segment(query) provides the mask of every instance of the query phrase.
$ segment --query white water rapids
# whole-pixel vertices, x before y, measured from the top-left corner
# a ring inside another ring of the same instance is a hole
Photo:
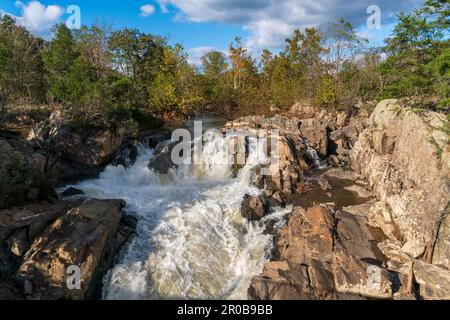
[[[122,249],[117,262],[104,278],[103,299],[246,299],[251,278],[260,273],[270,254],[272,243],[272,236],[264,234],[264,223],[250,223],[240,215],[240,205],[245,194],[262,192],[249,185],[250,171],[254,165],[247,164],[239,173],[236,178],[232,178],[231,165],[224,165],[225,146],[213,136],[205,136],[202,165],[184,165],[170,171],[168,175],[157,174],[148,168],[149,159],[153,156],[153,150],[140,148],[138,158],[134,165],[128,168],[109,166],[100,175],[98,179],[84,181],[74,186],[84,191],[89,197],[108,199],[116,198],[123,199],[127,202],[126,210],[138,218],[136,235],[127,246]],[[289,209],[279,209],[263,219],[271,219],[281,223]],[[262,148],[257,147],[249,151],[249,157],[255,159],[263,159]]]

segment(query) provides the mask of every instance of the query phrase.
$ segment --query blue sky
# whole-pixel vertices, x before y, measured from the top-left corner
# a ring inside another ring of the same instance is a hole
[[[30,1],[0,0],[0,11],[17,16],[19,22],[36,33],[48,38],[51,34],[49,30],[50,26],[58,22],[64,22],[68,16],[65,11],[69,5],[79,5],[81,12],[81,22],[88,25],[100,20],[116,28],[131,27],[146,32],[167,36],[171,43],[180,42],[190,54],[192,63],[198,63],[200,55],[209,49],[225,50],[235,36],[240,36],[247,47],[256,53],[263,48],[269,48],[276,51],[283,46],[285,38],[291,34],[294,29],[321,25],[341,17],[351,21],[361,34],[370,40],[370,45],[378,45],[390,34],[395,23],[395,13],[402,11],[409,11],[421,4],[423,0],[357,0],[353,1],[343,0],[127,0],[48,0]],[[380,8],[381,20],[381,30],[368,30],[366,21],[369,16],[367,9],[369,5],[376,5]]]

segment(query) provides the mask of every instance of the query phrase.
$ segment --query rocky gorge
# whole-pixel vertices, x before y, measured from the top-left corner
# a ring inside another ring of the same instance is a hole
[[[6,134],[0,140],[0,299],[55,299],[144,298],[150,296],[147,286],[157,289],[151,293],[152,298],[185,297],[271,299],[450,299],[450,221],[448,217],[449,183],[448,119],[442,114],[418,111],[397,100],[384,100],[370,113],[364,108],[332,113],[301,104],[294,105],[288,114],[271,117],[249,116],[228,122],[222,129],[256,130],[279,129],[279,165],[275,168],[265,161],[252,166],[219,167],[212,162],[195,172],[195,177],[183,167],[174,168],[169,156],[171,151],[170,134],[164,131],[133,134],[125,127],[95,126],[83,137],[54,113],[46,123],[21,136]],[[74,290],[67,290],[67,268],[72,265],[81,267],[81,288]],[[221,153],[212,139],[206,148],[210,157]],[[169,242],[180,245],[179,258],[171,257]],[[228,266],[240,260],[242,280]],[[193,229],[185,230],[191,225],[199,230],[198,238],[191,243]],[[168,193],[176,193],[187,202],[178,204]],[[181,196],[187,190],[198,192],[189,197]],[[249,252],[248,256],[236,256],[236,251]],[[127,170],[133,173],[133,182],[125,175]],[[221,272],[221,285],[213,278]],[[157,179],[162,187],[149,186]],[[185,283],[182,279],[187,274],[194,274]],[[245,150],[246,157],[252,157],[252,150]],[[224,219],[230,224],[221,230]],[[146,285],[131,282],[133,277]],[[187,262],[192,270],[184,271]],[[199,256],[207,264],[199,264]],[[262,169],[271,173],[263,176]],[[161,218],[149,219],[150,214]],[[177,185],[168,184],[171,178]]]

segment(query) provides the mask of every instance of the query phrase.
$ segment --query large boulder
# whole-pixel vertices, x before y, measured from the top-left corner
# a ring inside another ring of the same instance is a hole
[[[371,243],[374,239],[366,227],[364,218],[340,211],[334,211],[331,207],[323,206],[316,206],[306,210],[301,207],[295,207],[288,219],[286,226],[278,230],[275,239],[274,261],[267,263],[262,273],[251,281],[247,296],[251,299],[350,299],[373,298],[391,298],[393,293],[389,273],[385,268],[381,267],[382,263],[373,249]]]
[[[269,211],[269,205],[267,200],[262,196],[254,196],[246,194],[241,205],[241,213],[243,217],[251,221],[259,220],[263,218]]]
[[[382,228],[391,239],[400,241],[402,249],[413,258],[421,257],[435,264],[450,268],[450,253],[448,249],[450,241],[450,233],[448,208],[450,189],[450,150],[448,146],[448,121],[445,115],[428,111],[421,114],[403,105],[398,100],[386,100],[379,103],[369,119],[369,126],[360,136],[351,153],[351,164],[354,169],[365,176],[379,201],[370,216],[370,222],[373,226]]]
[[[64,182],[70,182],[93,175],[114,158],[126,135],[127,129],[125,126],[113,123],[109,124],[99,121],[90,125],[89,128],[81,129],[68,122],[59,111],[53,112],[48,120],[40,123],[28,136],[28,140],[42,144],[47,146],[51,153],[54,153],[59,160],[59,164],[61,176],[60,179]]]
[[[429,264],[419,261],[415,261],[413,269],[415,282],[419,285],[419,294],[421,298],[429,300],[450,300],[450,271],[440,268],[434,265]]]
[[[17,274],[18,279],[23,283],[23,291],[28,299],[82,299],[92,298],[96,296],[100,279],[110,266],[116,252],[132,232],[132,225],[123,219],[121,210],[125,203],[120,200],[91,200],[72,208],[54,222],[42,235],[35,239],[31,247],[26,254]],[[72,287],[68,285],[70,279],[68,277],[79,267],[79,273],[80,286]],[[76,268],[71,271],[68,267]]]

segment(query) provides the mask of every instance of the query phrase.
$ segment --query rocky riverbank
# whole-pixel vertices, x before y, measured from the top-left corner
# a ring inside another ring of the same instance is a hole
[[[112,265],[118,251],[135,231],[136,219],[123,211],[126,203],[122,200],[100,200],[84,197],[80,191],[72,188],[58,195],[54,187],[95,176],[108,164],[113,162],[127,166],[127,161],[133,161],[133,154],[137,153],[138,144],[145,143],[152,147],[169,137],[165,132],[148,132],[131,136],[126,127],[94,126],[82,135],[55,112],[47,120],[21,127],[20,135],[10,130],[1,134],[0,139],[0,299],[92,299],[101,297],[102,278]],[[80,266],[79,287],[69,291],[67,283],[69,266]],[[73,200],[63,200],[62,197],[78,194]]]
[[[312,181],[313,189],[299,196],[285,226],[276,231],[272,261],[266,264],[262,273],[253,279],[248,292],[249,299],[450,299],[448,220],[449,183],[448,122],[443,115],[431,112],[420,114],[395,100],[380,102],[368,121],[339,128],[330,128],[329,124],[317,124],[313,126],[327,125],[328,143],[339,145],[336,149],[328,148],[328,162],[333,164],[336,157],[345,163],[349,160],[351,166],[346,169],[332,169],[317,175]],[[338,196],[344,191],[353,193],[353,202]],[[337,178],[348,182],[334,185],[329,182]]]
[[[249,116],[227,123],[222,130],[224,134],[228,129],[251,130],[258,136],[267,135],[266,129],[280,129],[278,167],[268,162],[253,166],[249,172],[250,185],[261,192],[247,193],[242,199],[240,213],[250,225],[265,223],[265,232],[274,236],[272,256],[260,274],[252,278],[248,291],[248,299],[450,299],[450,221],[448,217],[449,183],[448,119],[441,114],[419,111],[394,100],[380,102],[370,116],[364,108],[356,108],[348,112],[329,113],[309,106],[295,105],[288,114],[273,117]],[[99,299],[102,285],[101,280],[111,267],[120,248],[134,233],[136,220],[124,211],[125,202],[119,199],[111,200],[92,199],[79,190],[71,188],[60,195],[54,190],[58,186],[97,175],[109,163],[131,169],[137,158],[139,145],[155,149],[150,160],[142,159],[145,169],[166,177],[174,167],[169,155],[174,145],[166,141],[171,137],[166,131],[136,133],[125,126],[97,124],[81,134],[55,112],[48,119],[28,130],[21,127],[21,134],[3,133],[0,138],[0,299]],[[68,291],[67,283],[69,266],[80,266],[81,288]],[[266,217],[279,207],[293,208],[282,227]],[[249,157],[248,141],[236,139],[235,152],[243,147]],[[237,162],[232,167],[233,176],[238,177],[243,166]]]

